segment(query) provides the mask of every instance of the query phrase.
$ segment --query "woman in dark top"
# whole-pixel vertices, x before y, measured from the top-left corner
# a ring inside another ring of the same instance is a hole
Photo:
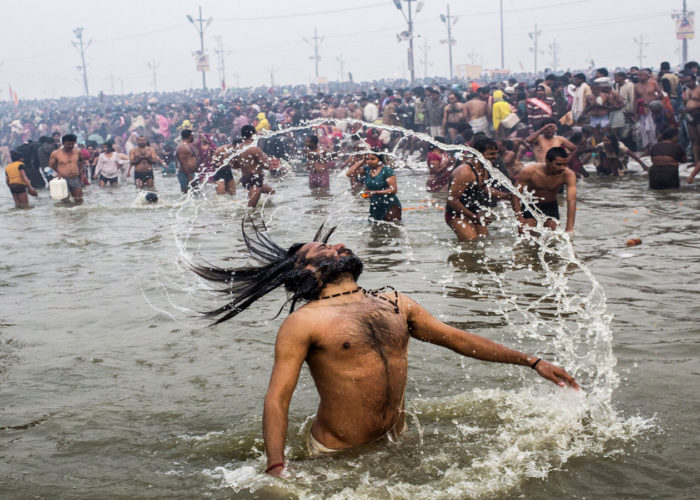
[[[652,162],[652,166],[649,170],[649,187],[652,189],[676,189],[680,187],[680,183],[678,167],[681,162],[685,161],[685,154],[684,149],[677,143],[679,131],[675,128],[668,128],[663,133],[661,137],[661,141],[651,147],[650,153]],[[691,175],[690,181],[696,172],[694,171]]]
[[[623,176],[627,171],[627,158],[630,157],[640,165],[645,170],[649,169],[636,154],[619,141],[614,134],[608,134],[603,137],[602,142],[593,149],[598,155],[598,159],[596,167],[598,175],[608,175]]]
[[[488,218],[484,216],[483,211],[493,204],[492,200],[511,197],[509,193],[505,193],[493,188],[488,171],[484,165],[476,158],[470,158],[459,164],[452,172],[444,214],[445,222],[455,233],[460,241],[471,240],[488,234],[487,228]],[[482,154],[485,159],[493,163],[498,155],[497,143],[489,138],[484,138],[474,143],[474,148]]]
[[[673,166],[678,167],[680,163],[685,162],[685,153],[683,148],[678,142],[679,131],[675,128],[667,128],[663,133],[661,137],[661,141],[652,146],[651,151],[652,166]]]
[[[396,177],[392,168],[387,166],[384,155],[377,153],[369,153],[361,160],[352,165],[345,174],[352,179],[360,174],[366,189],[362,194],[362,198],[370,198],[370,218],[374,220],[392,222],[401,220],[401,203],[396,195],[397,189]]]

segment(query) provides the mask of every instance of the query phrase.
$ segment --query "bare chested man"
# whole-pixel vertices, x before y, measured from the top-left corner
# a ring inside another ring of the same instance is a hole
[[[465,104],[466,118],[474,133],[481,132],[487,134],[489,133],[489,127],[490,119],[488,106],[489,94],[488,88],[484,87],[480,87],[477,92],[477,97],[468,100]]]
[[[215,193],[221,195],[226,194],[234,196],[236,192],[236,188],[235,179],[233,175],[232,169],[237,167],[235,160],[232,156],[242,145],[243,140],[240,138],[236,138],[230,144],[221,146],[216,149],[212,160],[214,165],[218,167],[212,178],[215,183]]]
[[[181,142],[176,151],[176,156],[179,167],[177,175],[181,190],[183,194],[188,192],[191,183],[195,178],[194,174],[196,173],[198,166],[198,160],[192,145],[195,137],[191,129],[183,129],[181,132]]]
[[[535,207],[548,217],[543,226],[553,230],[558,226],[559,216],[557,194],[562,186],[566,184],[567,217],[565,231],[573,232],[576,212],[576,177],[573,171],[567,168],[569,154],[563,147],[554,147],[547,151],[545,163],[537,163],[529,165],[521,171],[516,186],[521,193],[526,189],[531,192],[535,201]],[[536,219],[529,209],[522,209],[520,199],[516,196],[512,196],[512,205],[521,227],[525,226],[536,227]]]
[[[462,355],[480,360],[519,365],[532,368],[541,376],[563,387],[579,388],[576,381],[563,369],[539,358],[513,350],[480,336],[451,327],[439,321],[415,301],[395,291],[384,293],[367,291],[356,285],[363,268],[363,262],[342,244],[330,245],[326,243],[332,230],[322,237],[320,229],[313,242],[293,245],[287,249],[278,246],[264,232],[244,238],[252,255],[264,265],[257,268],[231,269],[197,266],[193,269],[204,278],[228,284],[232,297],[232,301],[208,315],[221,322],[235,316],[263,295],[282,285],[292,297],[292,309],[299,300],[308,303],[290,314],[278,331],[275,346],[275,357],[263,411],[263,435],[267,460],[266,473],[282,477],[286,465],[284,453],[290,403],[304,361],[308,366],[320,397],[320,404],[306,441],[311,455],[335,452],[388,437],[396,437],[406,428],[404,402],[408,363],[408,345],[410,337],[448,348]]]
[[[451,143],[453,143],[458,134],[464,129],[467,123],[467,112],[466,105],[460,102],[456,92],[452,91],[448,94],[447,100],[448,102],[443,111],[442,128],[449,136]]]
[[[557,124],[556,120],[550,118],[543,121],[543,126],[527,138],[527,142],[532,146],[535,154],[536,161],[540,163],[544,163],[546,154],[552,147],[563,147],[572,153],[577,147],[565,138],[561,136],[556,135],[557,129]]]
[[[330,184],[329,163],[330,155],[325,152],[319,143],[319,139],[317,135],[310,135],[306,140],[304,150],[309,169],[309,187],[313,189],[318,188],[328,189]]]
[[[78,137],[74,134],[67,134],[62,137],[62,147],[52,152],[49,159],[49,167],[57,173],[56,177],[65,179],[71,195],[77,204],[83,203],[83,197],[81,177],[84,171],[84,160],[81,154],[75,147]],[[68,197],[62,201],[68,201]]]
[[[607,134],[610,130],[610,112],[623,108],[624,102],[622,97],[611,89],[610,85],[594,81],[591,90],[591,94],[586,97],[586,103],[585,110],[581,117],[590,116],[590,125],[594,130],[596,142],[600,142],[603,135]]]
[[[139,135],[136,141],[138,145],[130,150],[129,155],[130,165],[127,172],[127,177],[129,177],[132,167],[134,170],[134,178],[136,187],[140,189],[144,187],[149,188],[153,188],[154,184],[154,178],[153,165],[161,164],[162,160],[158,157],[154,149],[148,145],[145,136]]]
[[[695,167],[686,181],[691,184],[700,169],[700,88],[697,84],[696,76],[691,72],[687,72],[683,77],[683,81],[685,88],[682,95],[685,111],[685,117],[688,134],[692,146],[693,158],[695,162]]]
[[[236,159],[239,168],[241,168],[242,174],[240,180],[241,185],[248,190],[248,207],[255,207],[260,199],[261,194],[274,194],[274,190],[268,185],[264,183],[264,169],[270,170],[271,160],[256,146],[252,146],[255,129],[251,126],[247,125],[242,128],[241,133],[243,139],[242,152]]]
[[[635,86],[635,99],[644,105],[639,108],[638,117],[640,125],[642,137],[642,142],[641,146],[646,150],[652,145],[656,143],[656,127],[651,110],[649,108],[649,104],[653,101],[661,99],[663,95],[662,90],[658,83],[655,79],[650,78],[651,75],[648,69],[639,70],[638,77],[638,82]]]

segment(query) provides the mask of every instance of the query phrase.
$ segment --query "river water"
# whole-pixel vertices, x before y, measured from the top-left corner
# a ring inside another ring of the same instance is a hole
[[[83,207],[65,207],[50,200],[45,190],[30,210],[15,210],[7,189],[0,190],[2,312],[0,316],[0,496],[4,498],[533,498],[698,498],[700,385],[697,300],[700,277],[700,194],[694,186],[663,192],[648,191],[645,176],[633,175],[623,179],[591,178],[580,181],[576,231],[571,242],[559,233],[536,242],[519,237],[504,206],[487,240],[459,245],[443,219],[444,194],[426,195],[424,168],[398,169],[399,196],[405,209],[401,227],[367,223],[368,202],[351,195],[346,177],[333,174],[330,193],[311,193],[302,171],[270,181],[277,189],[262,213],[272,237],[282,245],[310,239],[323,221],[340,224],[331,242],[343,242],[366,262],[360,284],[368,289],[390,284],[419,301],[442,321],[558,362],[578,378],[583,391],[562,390],[520,367],[483,363],[413,340],[409,346],[408,431],[397,443],[376,443],[329,458],[305,458],[305,435],[319,400],[305,367],[291,404],[287,448],[291,476],[283,482],[262,474],[265,465],[261,431],[262,404],[272,364],[275,333],[285,314],[273,319],[284,300],[281,290],[230,322],[211,328],[197,313],[221,304],[223,299],[186,268],[188,259],[236,266],[246,261],[239,226],[245,211],[244,190],[234,198],[205,195],[186,198],[178,193],[176,178],[155,178],[161,202],[145,206],[131,185],[111,189],[87,188]],[[628,248],[625,239],[641,237],[643,244]]]

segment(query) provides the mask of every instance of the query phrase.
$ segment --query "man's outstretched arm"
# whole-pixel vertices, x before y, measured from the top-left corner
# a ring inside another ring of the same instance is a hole
[[[307,354],[310,343],[309,326],[292,315],[283,322],[277,335],[275,346],[275,358],[267,393],[265,398],[263,416],[263,435],[267,461],[267,472],[278,477],[284,469],[284,447],[288,423],[288,410],[292,395],[297,383],[301,367]]]
[[[480,360],[503,363],[516,364],[530,367],[534,366],[539,375],[563,387],[567,385],[576,389],[580,388],[575,380],[562,368],[533,356],[522,353],[480,336],[451,327],[434,318],[427,310],[405,295],[401,295],[401,307],[406,312],[410,335],[419,340],[448,348],[460,354]]]

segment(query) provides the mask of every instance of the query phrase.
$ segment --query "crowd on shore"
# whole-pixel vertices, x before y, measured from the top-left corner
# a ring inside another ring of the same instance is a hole
[[[538,181],[524,165],[564,165],[555,187],[575,186],[575,178],[589,175],[583,164],[594,162],[598,175],[625,175],[628,157],[648,171],[651,188],[678,188],[678,168],[681,163],[700,160],[700,90],[697,86],[698,63],[690,62],[678,73],[663,61],[657,71],[635,67],[610,73],[605,67],[579,73],[547,74],[533,80],[478,81],[456,84],[443,81],[409,87],[404,81],[381,85],[340,85],[322,90],[302,86],[223,91],[187,91],[170,93],[28,101],[0,104],[0,160],[6,169],[6,180],[18,207],[27,203],[27,196],[46,186],[53,177],[65,177],[76,201],[82,201],[82,187],[91,183],[106,187],[132,177],[137,187],[153,189],[153,167],[178,176],[183,193],[196,182],[215,181],[219,194],[235,194],[235,182],[230,169],[242,169],[241,185],[249,191],[249,205],[255,205],[261,192],[272,192],[263,182],[263,169],[280,175],[279,159],[300,160],[309,168],[311,188],[328,187],[328,168],[347,168],[353,187],[375,186],[364,194],[371,199],[373,219],[400,220],[400,206],[391,163],[382,153],[392,150],[427,161],[429,173],[425,188],[429,191],[450,191],[445,221],[469,219],[476,234],[484,231],[475,205],[506,195],[486,181],[490,176],[477,159],[451,154],[450,145],[475,146],[497,169],[522,188],[539,191],[539,200],[551,204],[553,186]],[[431,135],[433,142],[401,133],[399,128]],[[68,175],[62,172],[75,150],[76,162]],[[242,147],[245,153],[229,161],[232,152]],[[251,153],[253,133],[259,147]],[[687,179],[691,183],[698,170],[696,166]],[[650,155],[649,166],[639,156]],[[384,211],[374,198],[381,197]]]

